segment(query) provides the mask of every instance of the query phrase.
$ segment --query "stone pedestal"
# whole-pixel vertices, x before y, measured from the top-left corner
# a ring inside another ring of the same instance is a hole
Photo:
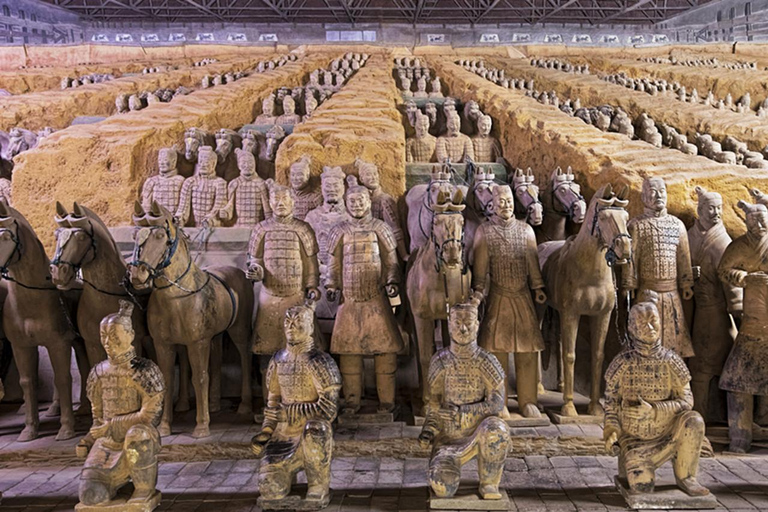
[[[337,420],[339,425],[344,425],[351,426],[367,424],[389,424],[393,423],[400,413],[401,408],[400,405],[396,405],[394,411],[389,413],[377,412],[378,402],[364,399],[358,412],[353,414],[339,414]]]
[[[331,493],[328,494],[325,499],[319,501],[313,500],[307,500],[302,497],[302,495],[296,494],[292,494],[282,499],[276,500],[268,500],[262,497],[257,498],[257,506],[263,510],[280,510],[303,511],[312,511],[324,509],[329,505],[331,498]]]
[[[654,493],[630,494],[627,483],[615,475],[614,482],[617,489],[625,500],[629,508],[635,510],[704,509],[717,509],[719,505],[717,500],[713,494],[709,494],[704,496],[690,496],[682,491],[675,485],[660,485],[658,480]]]
[[[527,418],[516,412],[510,412],[508,417],[502,419],[511,427],[517,428],[530,427],[543,427],[551,425],[550,419],[546,414],[542,414],[539,418]]]
[[[587,409],[585,405],[584,407],[577,407],[578,416],[565,416],[560,413],[560,408],[545,409],[553,424],[593,424],[602,425],[604,421],[604,415],[593,415],[587,414]]]
[[[151,512],[159,506],[161,499],[161,493],[157,490],[154,495],[149,499],[141,502],[130,502],[125,499],[116,499],[106,504],[98,505],[85,505],[79,502],[75,507],[75,512]]]
[[[485,500],[481,498],[477,491],[477,487],[461,487],[452,498],[440,498],[430,491],[430,497],[429,504],[430,510],[451,510],[496,511],[506,511],[510,509],[510,500],[505,490],[501,489],[501,499],[497,500]]]

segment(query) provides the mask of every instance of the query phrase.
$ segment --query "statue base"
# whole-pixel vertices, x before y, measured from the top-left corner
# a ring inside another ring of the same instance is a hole
[[[501,499],[495,500],[486,500],[481,498],[477,491],[477,486],[472,488],[468,487],[460,487],[454,496],[450,498],[438,498],[430,489],[430,497],[429,504],[430,510],[452,510],[456,511],[461,510],[488,511],[508,511],[511,506],[510,500],[505,490],[501,489]]]
[[[541,427],[550,426],[551,424],[550,418],[546,414],[542,414],[539,418],[531,418],[525,417],[519,413],[510,411],[508,417],[503,418],[507,425],[514,428],[533,427]]]
[[[337,416],[338,425],[345,425],[350,426],[372,424],[389,424],[393,423],[400,413],[401,409],[400,405],[396,404],[395,409],[391,412],[378,412],[378,401],[363,400],[359,411],[355,413],[342,413]]]
[[[627,503],[628,508],[635,510],[704,509],[714,509],[719,507],[718,501],[712,493],[702,496],[690,496],[681,490],[675,485],[670,485],[656,486],[655,492],[649,493],[631,494],[627,483],[616,475],[613,479],[617,489]]]
[[[151,512],[159,506],[161,499],[161,495],[160,491],[155,491],[151,498],[141,502],[130,502],[125,499],[116,499],[105,504],[95,505],[86,505],[79,502],[75,507],[75,512]]]
[[[565,416],[560,413],[560,408],[550,408],[546,409],[546,413],[554,424],[593,424],[602,425],[604,422],[604,415],[591,415],[586,413],[586,407],[582,408],[577,408],[578,416]]]
[[[281,510],[304,511],[314,511],[324,509],[329,505],[331,498],[330,491],[323,500],[308,500],[297,494],[292,494],[284,498],[275,500],[270,500],[260,497],[257,500],[257,506],[263,510]]]

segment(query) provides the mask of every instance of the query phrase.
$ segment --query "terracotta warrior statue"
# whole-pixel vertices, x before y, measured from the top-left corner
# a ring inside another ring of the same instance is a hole
[[[733,241],[723,253],[717,272],[724,283],[744,290],[742,319],[737,338],[723,369],[719,384],[720,388],[728,392],[728,417],[730,441],[730,452],[745,453],[751,448],[755,396],[768,396],[768,297],[768,208],[763,204],[749,204],[741,201],[737,204],[746,214],[747,233]]]
[[[464,163],[465,159],[468,158],[474,161],[475,157],[472,141],[468,136],[460,132],[460,118],[458,113],[449,111],[446,122],[446,133],[437,139],[436,148],[436,157],[438,162],[443,163],[449,161],[452,163]]]
[[[406,248],[405,239],[400,223],[397,205],[397,202],[391,195],[384,192],[380,184],[380,178],[378,167],[372,163],[365,162],[358,158],[355,162],[359,175],[360,183],[371,191],[371,213],[374,218],[384,221],[391,229],[395,237],[398,255],[403,261],[407,261],[408,257],[408,252]]]
[[[179,206],[174,216],[180,221],[180,226],[214,227],[220,225],[220,212],[227,204],[227,184],[224,179],[216,175],[217,155],[210,146],[200,146],[198,153],[198,159],[195,171],[195,175],[185,180],[181,190]]]
[[[275,115],[275,94],[271,94],[262,101],[262,113],[255,119],[253,124],[258,125],[269,125],[276,124],[277,117]]]
[[[261,222],[253,229],[249,243],[246,275],[250,280],[262,282],[253,333],[254,338],[253,353],[261,355],[271,355],[285,347],[286,342],[283,330],[283,321],[288,308],[303,304],[306,298],[315,301],[319,298],[319,277],[317,259],[317,246],[312,228],[305,222],[293,216],[293,201],[289,187],[273,184],[269,192],[269,203],[273,216]],[[262,371],[266,369],[266,359],[260,358]]]
[[[152,511],[160,504],[160,493],[156,488],[158,472],[157,456],[161,443],[157,428],[161,417],[165,384],[159,368],[153,361],[138,357],[133,346],[134,333],[131,317],[134,304],[121,300],[119,312],[106,316],[100,323],[101,344],[109,357],[91,369],[87,382],[87,393],[92,406],[93,423],[87,440],[82,440],[76,449],[81,456],[88,452],[81,478],[79,493],[80,503],[75,509],[83,511],[125,510],[130,505],[143,506],[132,510]],[[121,500],[117,502],[112,501],[118,490],[129,482],[133,483],[134,491],[127,503]],[[88,449],[91,440],[94,444]]]
[[[429,94],[427,92],[427,82],[426,78],[422,76],[422,77],[418,78],[417,83],[417,91],[413,93],[413,97],[418,99],[419,98],[423,99],[428,98]]]
[[[290,165],[289,178],[294,204],[293,213],[294,217],[303,221],[309,212],[323,203],[322,192],[310,186],[310,166],[311,158],[307,155]]]
[[[698,198],[698,218],[688,232],[694,280],[694,310],[692,318],[691,338],[696,355],[687,362],[692,375],[691,386],[694,398],[694,409],[708,420],[709,390],[713,378],[719,377],[733,345],[736,334],[736,330],[729,313],[740,315],[742,308],[742,289],[730,283],[721,281],[718,274],[718,268],[722,255],[732,240],[726,231],[722,221],[723,200],[720,194],[707,191],[701,187],[696,187]]]
[[[493,215],[478,226],[474,236],[473,249],[474,263],[472,285],[476,299],[482,299],[484,292],[488,287],[486,314],[480,331],[479,344],[498,358],[507,375],[509,352],[514,354],[518,400],[521,414],[525,417],[536,418],[541,417],[537,404],[537,388],[538,352],[544,349],[544,343],[538,323],[532,297],[533,292],[537,303],[545,303],[544,283],[540,270],[535,234],[532,227],[524,221],[517,220],[514,215],[514,196],[509,185],[499,185],[492,188]],[[507,394],[505,385],[504,401],[506,411]]]
[[[228,184],[228,204],[221,210],[220,215],[223,220],[230,221],[234,218],[234,227],[253,227],[271,215],[271,210],[269,204],[269,195],[266,182],[256,173],[256,161],[253,153],[236,147],[235,152],[240,175]]]
[[[173,148],[164,148],[159,150],[158,157],[158,166],[159,174],[151,177],[145,182],[142,191],[142,205],[145,209],[149,209],[154,201],[170,211],[175,212],[179,204],[181,190],[185,179],[178,174],[177,165],[177,151]]]
[[[428,376],[430,393],[426,406],[426,418],[419,440],[421,444],[433,446],[429,467],[429,483],[435,495],[441,498],[452,498],[459,488],[462,466],[477,457],[480,497],[485,500],[499,500],[502,496],[499,486],[510,442],[509,428],[501,417],[505,407],[504,400],[505,374],[496,357],[477,345],[478,321],[477,305],[471,302],[457,304],[450,308],[448,325],[451,345],[435,353],[430,363]]]
[[[304,104],[305,114],[302,119],[302,122],[305,122],[311,116],[318,106],[318,101],[312,92],[308,90],[306,94],[305,100]]]
[[[307,494],[301,510],[322,509],[328,505],[330,498],[331,464],[333,448],[333,422],[337,415],[341,377],[337,365],[331,356],[315,347],[313,338],[314,314],[311,308],[304,306],[295,306],[287,309],[284,320],[284,332],[288,344],[272,357],[267,370],[267,401],[261,431],[252,439],[252,450],[258,456],[262,456],[259,472],[259,507],[268,510],[278,501],[285,500],[289,494],[296,474],[303,469],[307,482]]]
[[[321,287],[323,292],[327,276],[327,270],[329,258],[328,245],[330,231],[335,225],[351,219],[347,211],[344,199],[346,175],[340,167],[324,167],[321,177],[321,188],[323,199],[323,204],[312,210],[307,215],[305,220],[312,228],[315,234],[319,250],[318,254],[319,268]],[[323,293],[316,307],[316,313],[319,320],[332,321],[336,316],[337,305],[329,302]]]
[[[503,158],[503,154],[501,146],[498,140],[490,135],[492,126],[492,118],[487,115],[480,115],[477,120],[477,134],[471,138],[476,162],[497,162]]]
[[[659,296],[658,307],[662,324],[662,343],[664,347],[673,349],[683,358],[692,357],[694,353],[678,290],[682,289],[685,301],[693,298],[693,278],[687,233],[684,224],[676,217],[668,213],[666,186],[662,178],[652,177],[644,180],[642,188],[642,200],[646,209],[642,215],[631,220],[628,224],[628,231],[632,241],[632,258],[622,272],[623,289],[629,291],[640,302],[646,301],[648,292],[656,292]]]
[[[606,374],[604,438],[609,452],[617,445],[619,481],[622,486],[629,487],[629,494],[645,494],[654,492],[655,471],[667,461],[672,460],[675,479],[681,490],[692,496],[706,495],[710,492],[697,481],[699,457],[705,434],[705,424],[700,414],[692,410],[693,398],[689,383],[691,376],[683,360],[674,350],[662,347],[662,320],[654,302],[639,302],[633,306],[629,314],[628,332],[631,346],[613,359]],[[658,298],[657,294],[651,292],[646,295],[649,299]]]
[[[443,98],[441,80],[439,77],[435,77],[431,82],[431,91],[429,94],[429,98]]]
[[[283,108],[283,114],[276,119],[276,124],[285,125],[293,125],[301,123],[301,116],[295,113],[295,101],[292,96],[286,95],[282,102]]]
[[[331,353],[339,354],[345,401],[344,413],[356,413],[360,408],[363,385],[363,356],[374,356],[374,361],[380,412],[392,412],[395,407],[395,376],[398,352],[403,348],[403,341],[388,299],[399,294],[400,272],[396,253],[397,245],[394,235],[386,223],[372,217],[370,193],[368,189],[355,183],[353,179],[345,197],[347,210],[352,218],[333,227],[330,232],[328,245],[329,261],[325,285],[329,302],[334,302],[341,293],[344,299],[339,306],[331,342]]]
[[[429,133],[430,127],[430,118],[425,115],[417,114],[415,122],[415,137],[406,139],[406,163],[427,163],[434,162],[436,158],[435,152],[437,140],[434,136]]]

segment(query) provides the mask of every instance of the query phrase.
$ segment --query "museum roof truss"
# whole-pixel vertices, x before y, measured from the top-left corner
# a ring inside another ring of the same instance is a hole
[[[303,23],[337,23],[348,24],[377,23],[446,24],[520,23],[529,25],[571,23],[588,25],[607,24],[633,24],[652,25],[711,0],[43,0],[74,12],[91,21],[198,22]]]

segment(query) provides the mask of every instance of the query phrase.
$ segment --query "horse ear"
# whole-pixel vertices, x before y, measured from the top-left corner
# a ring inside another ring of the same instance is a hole
[[[74,202],[73,207],[73,213],[75,217],[85,217],[86,215],[84,211],[77,202]]]
[[[134,203],[134,216],[144,216],[145,212],[142,205],[141,204],[137,199]]]
[[[603,198],[606,199],[610,199],[613,194],[613,191],[612,186],[610,183],[605,186],[604,194],[603,192]]]
[[[464,195],[463,190],[457,188],[457,189],[453,196],[452,201],[455,205],[462,204],[464,201]]]
[[[558,166],[555,171],[556,176],[560,176],[564,173],[563,172],[560,166]]]
[[[441,205],[447,202],[448,202],[449,197],[447,192],[441,189],[438,193],[436,203],[439,205]]]
[[[616,197],[620,200],[626,200],[629,193],[629,187],[628,185],[624,185],[624,186],[619,192]]]
[[[528,176],[532,176],[533,174],[531,167],[528,167],[526,171],[526,173]]]
[[[68,213],[62,203],[58,201],[56,201],[56,212],[57,216],[62,218],[67,217]]]
[[[151,207],[150,211],[149,213],[154,217],[158,217],[162,216],[162,208],[160,204],[156,201],[153,201]]]

